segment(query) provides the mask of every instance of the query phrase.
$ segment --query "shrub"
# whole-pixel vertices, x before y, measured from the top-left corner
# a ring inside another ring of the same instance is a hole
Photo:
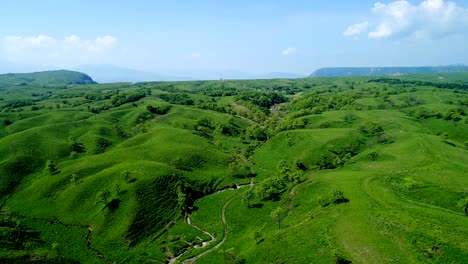
[[[368,156],[369,160],[373,161],[377,160],[378,157],[378,153],[374,151],[368,154]]]
[[[149,112],[153,114],[162,115],[164,115],[168,113],[172,106],[168,104],[163,104],[165,105],[159,105],[155,106],[147,105],[146,107]]]
[[[57,168],[57,164],[56,161],[52,160],[47,160],[46,163],[45,168],[45,172],[49,173],[51,175],[57,174],[59,172]]]
[[[97,154],[105,152],[112,144],[112,142],[111,142],[105,138],[101,137],[98,137],[95,141],[96,145],[95,154]]]

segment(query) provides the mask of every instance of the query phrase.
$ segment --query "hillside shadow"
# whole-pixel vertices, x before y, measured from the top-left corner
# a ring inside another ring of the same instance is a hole
[[[340,198],[342,199],[338,199],[333,202],[335,204],[337,204],[348,203],[350,200],[346,198]]]
[[[254,203],[256,204],[252,204],[251,207],[252,208],[261,208],[265,205],[262,203]]]
[[[110,211],[114,212],[116,210],[120,207],[121,200],[119,199],[113,199],[113,200],[109,202],[106,206],[108,207]]]
[[[137,181],[137,179],[133,178],[130,179],[126,182],[129,183],[133,183]]]
[[[353,262],[351,261],[347,260],[341,257],[339,257],[336,261],[337,264],[350,264]]]

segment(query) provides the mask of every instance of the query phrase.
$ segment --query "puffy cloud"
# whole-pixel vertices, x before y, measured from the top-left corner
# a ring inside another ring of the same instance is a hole
[[[297,49],[292,47],[289,47],[287,48],[283,50],[282,50],[281,54],[285,56],[292,55],[296,53],[297,53],[298,50]]]
[[[40,35],[36,36],[7,36],[3,38],[3,42],[1,48],[6,57],[13,62],[22,63],[37,63],[41,64],[51,62],[65,64],[73,64],[86,63],[94,58],[97,59],[101,58],[109,53],[117,43],[117,39],[115,37],[108,35],[90,40],[82,39],[78,36],[74,35],[67,36],[62,39],[58,39],[45,35]]]
[[[16,51],[23,49],[31,48],[44,47],[48,47],[52,46],[56,44],[56,40],[48,36],[44,35],[39,35],[36,37],[32,37],[12,36],[8,36],[4,38],[4,49],[11,52]]]
[[[349,27],[345,30],[344,35],[348,37],[355,37],[362,33],[367,32],[369,38],[377,39],[410,37],[419,38],[438,38],[449,35],[467,31],[468,25],[468,9],[459,6],[454,2],[442,0],[425,0],[418,4],[414,5],[406,0],[399,0],[386,4],[379,2],[375,3],[372,12],[377,22],[369,32],[362,24],[360,29],[356,24]]]
[[[96,38],[93,42],[89,41],[86,42],[87,49],[91,51],[100,52],[112,48],[117,41],[117,39],[111,36],[107,35],[105,36]]]
[[[367,30],[369,24],[366,20],[365,22],[354,24],[348,27],[343,33],[344,36],[349,37],[356,37]]]

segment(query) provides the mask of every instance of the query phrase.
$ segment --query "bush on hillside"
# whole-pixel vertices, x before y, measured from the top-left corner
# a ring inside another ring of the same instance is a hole
[[[44,171],[49,174],[52,175],[59,173],[57,166],[57,165],[56,161],[52,160],[47,160],[46,163]]]
[[[159,98],[167,102],[172,104],[187,105],[192,105],[194,104],[194,100],[190,98],[190,97],[188,94],[184,93],[171,93],[167,94],[162,94],[158,95]]]
[[[250,90],[248,91],[243,91],[236,95],[235,98],[236,101],[245,101],[250,102],[260,107],[265,108],[269,108],[276,104],[283,103],[287,101],[287,97],[283,94],[278,92],[262,91]]]
[[[259,126],[256,125],[248,127],[245,133],[245,138],[252,140],[263,141],[264,141],[268,140],[268,135],[267,131],[263,128],[262,128]]]
[[[113,144],[108,139],[101,137],[97,137],[95,141],[96,147],[94,153],[97,154],[103,153]]]
[[[359,127],[359,131],[365,135],[368,136],[377,136],[381,135],[384,131],[383,127],[380,124],[372,122],[364,122],[366,123],[362,123]]]
[[[155,105],[157,106],[147,105],[146,107],[149,112],[153,114],[162,115],[164,115],[168,113],[172,106],[168,104],[165,104],[161,105]]]
[[[130,93],[120,94],[114,95],[111,99],[111,103],[113,107],[116,107],[122,105],[126,103],[135,102],[143,98],[147,95],[146,91],[141,90],[139,91],[132,92]]]

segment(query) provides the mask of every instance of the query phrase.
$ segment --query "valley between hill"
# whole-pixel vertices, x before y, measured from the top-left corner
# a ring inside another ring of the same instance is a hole
[[[37,82],[30,76],[20,76],[24,82],[0,77],[0,263],[340,263],[468,263],[468,197],[468,117],[468,74],[452,73],[381,77],[357,77],[219,81],[161,82],[95,84],[84,75],[72,73],[57,79],[48,74]]]

